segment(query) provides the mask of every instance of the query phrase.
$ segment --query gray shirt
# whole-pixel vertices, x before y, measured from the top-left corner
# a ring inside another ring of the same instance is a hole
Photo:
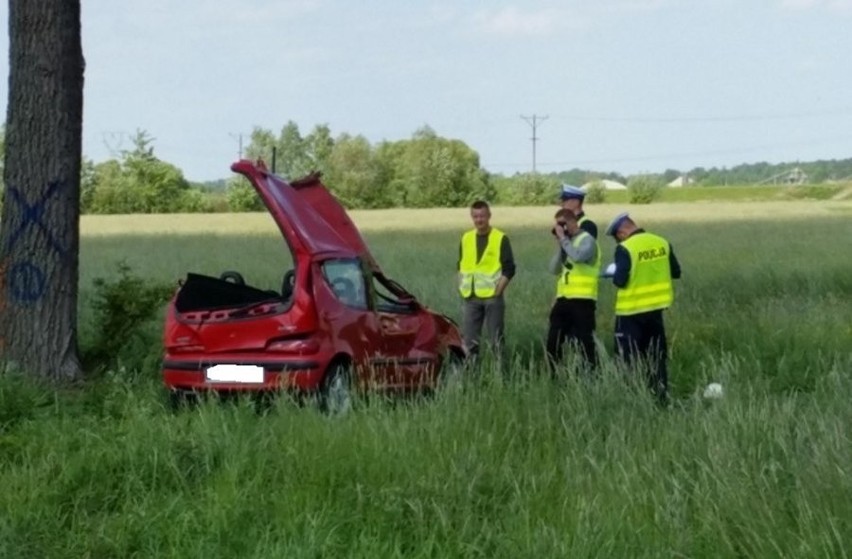
[[[588,263],[592,263],[596,256],[596,249],[594,237],[584,230],[580,230],[575,237],[570,238],[566,235],[560,242],[560,244],[550,261],[548,269],[551,274],[557,275],[561,274],[566,257],[574,262]],[[579,237],[578,243],[574,246],[573,241]]]

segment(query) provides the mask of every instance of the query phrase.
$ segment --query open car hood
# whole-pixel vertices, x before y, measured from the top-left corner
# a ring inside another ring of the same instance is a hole
[[[279,227],[295,250],[305,251],[313,255],[331,252],[341,252],[359,256],[371,267],[374,273],[381,274],[381,270],[369,251],[363,238],[343,207],[321,181],[318,172],[290,183],[270,172],[262,162],[241,160],[231,165],[231,170],[246,177],[258,193]]]

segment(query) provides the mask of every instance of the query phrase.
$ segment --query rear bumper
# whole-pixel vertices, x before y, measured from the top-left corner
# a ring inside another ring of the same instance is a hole
[[[162,375],[166,387],[172,390],[246,392],[259,392],[290,389],[315,390],[319,388],[325,366],[317,360],[293,359],[222,359],[210,360],[204,359],[166,358],[162,365]],[[247,365],[263,369],[262,379],[252,379],[248,381],[232,381],[210,380],[207,374],[207,369],[216,365]]]

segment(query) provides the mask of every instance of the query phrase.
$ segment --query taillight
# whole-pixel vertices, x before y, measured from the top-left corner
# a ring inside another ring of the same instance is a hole
[[[317,353],[320,348],[319,342],[314,339],[282,339],[271,341],[267,346],[265,351],[280,353],[285,353],[297,355],[308,355]]]

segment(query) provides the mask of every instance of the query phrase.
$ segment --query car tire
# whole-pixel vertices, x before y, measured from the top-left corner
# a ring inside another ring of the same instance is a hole
[[[342,416],[348,414],[352,409],[354,401],[353,379],[351,365],[339,361],[330,367],[323,379],[320,391],[319,400],[320,410],[324,413],[331,416]]]

